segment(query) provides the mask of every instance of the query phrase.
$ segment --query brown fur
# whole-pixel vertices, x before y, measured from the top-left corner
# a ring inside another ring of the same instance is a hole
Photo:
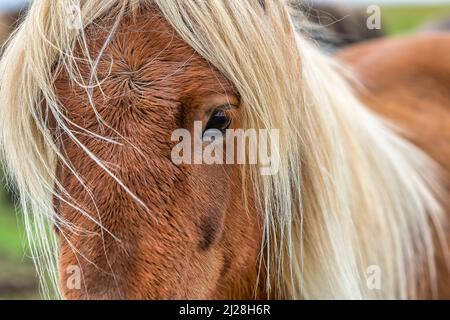
[[[64,227],[60,233],[61,245],[60,261],[61,273],[61,289],[65,298],[73,299],[106,298],[146,299],[201,298],[253,298],[257,277],[261,235],[259,216],[252,208],[248,213],[244,210],[239,169],[234,166],[175,166],[169,158],[174,143],[170,141],[172,131],[180,127],[191,130],[194,119],[206,121],[209,111],[231,100],[238,106],[240,98],[230,83],[176,35],[171,27],[155,11],[124,19],[101,60],[98,73],[102,86],[93,91],[100,116],[114,129],[99,125],[83,90],[71,83],[67,74],[62,73],[56,83],[57,92],[71,121],[98,134],[116,139],[123,144],[118,145],[98,140],[81,133],[75,135],[97,156],[149,207],[147,211],[98,166],[67,135],[60,138],[61,150],[89,188],[94,199],[64,165],[60,164],[58,174],[61,183],[78,203],[121,241],[116,240],[67,204],[55,201],[60,215],[76,226],[96,234],[74,233]],[[450,37],[376,42],[341,53],[341,58],[350,62],[360,72],[371,92],[362,97],[378,111],[396,121],[414,133],[411,138],[445,167],[450,168],[448,114],[450,67],[442,63],[450,47]],[[112,22],[105,20],[87,31],[91,53],[98,53]],[[70,265],[81,265],[84,278],[82,290],[71,290],[65,285],[70,275],[65,272]],[[233,112],[233,128],[241,127],[241,111],[237,107]],[[81,66],[81,73],[88,75],[87,66]],[[69,243],[80,252],[76,255]],[[428,51],[417,55],[419,50]],[[261,297],[262,288],[256,296]]]

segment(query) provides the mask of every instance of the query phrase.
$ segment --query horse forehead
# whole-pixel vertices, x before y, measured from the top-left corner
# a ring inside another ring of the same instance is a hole
[[[111,37],[114,21],[106,19],[90,26],[86,31],[87,44],[91,57],[99,57],[95,72],[95,77],[92,77],[92,65],[81,59],[78,67],[86,82],[93,78],[99,80],[100,86],[94,88],[92,98],[96,103],[97,111],[103,116],[112,121],[119,121],[115,118],[116,114],[110,110],[129,110],[126,114],[133,117],[132,111],[139,109],[151,109],[153,113],[152,119],[156,121],[161,117],[173,116],[173,120],[178,117],[180,104],[189,101],[195,101],[197,97],[202,97],[220,93],[229,94],[235,91],[233,86],[217,69],[213,67],[180,37],[165,19],[158,13],[150,10],[142,12],[133,17],[127,16],[122,19]],[[56,82],[57,93],[63,103],[69,111],[75,111],[73,120],[85,122],[87,118],[95,118],[89,104],[89,100],[83,88],[71,85],[69,73],[63,72]],[[76,56],[83,54],[81,48],[76,48]]]
[[[217,69],[213,67],[179,36],[173,28],[157,11],[147,10],[134,17],[124,17],[110,42],[101,56],[100,62],[96,71],[99,79],[104,79],[108,81],[137,83],[140,88],[152,88],[162,92],[169,92],[174,95],[186,94],[193,95],[206,95],[210,93],[217,93],[218,89],[233,92],[233,86]],[[94,25],[87,33],[89,48],[94,57],[101,52],[113,23],[109,21],[103,26]]]
[[[101,55],[100,62],[97,72],[107,75],[124,74],[126,73],[144,77],[148,80],[161,80],[164,75],[166,80],[171,80],[176,76],[192,69],[198,72],[200,70],[206,74],[211,73],[208,63],[187,44],[161,15],[153,11],[145,11],[134,17],[127,16],[123,18],[105,50],[103,52],[103,47],[113,28],[112,22],[108,21],[103,24],[91,26],[87,33],[89,50],[93,56]]]

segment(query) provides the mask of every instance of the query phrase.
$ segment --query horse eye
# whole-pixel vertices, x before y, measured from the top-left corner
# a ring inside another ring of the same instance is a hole
[[[211,115],[205,128],[205,132],[209,130],[214,129],[221,131],[223,131],[229,128],[231,123],[231,119],[229,115],[226,110],[222,109],[217,109]]]

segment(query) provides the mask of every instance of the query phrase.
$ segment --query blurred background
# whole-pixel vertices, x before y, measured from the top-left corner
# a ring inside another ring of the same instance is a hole
[[[331,52],[361,41],[367,41],[373,38],[421,32],[450,32],[450,0],[334,0],[303,1],[298,0],[309,20],[316,25],[307,31],[322,47],[324,51]],[[13,191],[7,191],[5,187],[4,175],[0,173],[2,180],[0,184],[0,299],[40,299],[37,282],[31,259],[27,251],[26,239],[20,212],[15,210]],[[4,42],[26,12],[29,1],[25,0],[0,0],[0,44]],[[366,23],[369,16],[367,9],[369,5],[378,5],[381,9],[381,30],[368,30]]]

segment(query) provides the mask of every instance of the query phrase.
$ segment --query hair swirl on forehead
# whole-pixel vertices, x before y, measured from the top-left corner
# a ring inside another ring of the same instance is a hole
[[[428,271],[431,281],[435,276],[430,221],[438,223],[440,209],[434,194],[434,164],[421,152],[398,136],[365,108],[355,96],[331,59],[323,55],[303,36],[295,31],[292,14],[302,19],[285,1],[175,0],[82,0],[43,1],[36,0],[10,42],[0,64],[0,99],[1,103],[0,132],[1,149],[9,177],[18,187],[32,253],[36,260],[45,290],[47,275],[56,283],[57,240],[48,229],[68,223],[55,215],[52,198],[71,199],[57,179],[55,171],[58,163],[71,168],[60,152],[47,119],[53,118],[59,131],[69,135],[107,174],[114,175],[103,162],[76,138],[55,93],[53,83],[61,70],[67,71],[75,85],[83,86],[95,111],[92,88],[100,84],[95,74],[99,57],[91,56],[87,48],[84,29],[95,26],[99,18],[113,19],[114,23],[105,42],[106,47],[122,17],[155,5],[164,17],[190,46],[219,70],[233,83],[241,98],[246,128],[275,128],[280,130],[280,172],[273,176],[261,176],[257,167],[244,167],[244,184],[252,184],[264,223],[261,267],[265,268],[266,284],[271,296],[282,298],[405,298],[416,290],[415,275]],[[367,266],[377,264],[383,272],[383,290],[368,291],[364,276]],[[89,63],[91,75],[79,74],[79,62]],[[127,186],[115,178],[140,205],[146,206]],[[91,219],[96,220],[73,201],[69,204]],[[75,46],[81,46],[83,56],[74,56]],[[419,266],[419,261],[429,262],[423,271]],[[83,128],[77,128],[104,140]],[[99,116],[99,124],[106,125]]]

